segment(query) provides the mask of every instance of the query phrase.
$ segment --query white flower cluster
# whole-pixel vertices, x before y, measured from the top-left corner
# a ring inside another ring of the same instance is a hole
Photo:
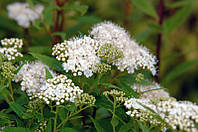
[[[39,18],[42,13],[44,9],[45,8],[41,5],[37,5],[32,8],[30,7],[28,3],[23,3],[18,2],[11,4],[7,6],[8,14],[8,16],[12,19],[16,20],[18,24],[19,25],[25,28],[28,28],[29,27],[31,22],[34,22],[34,20],[39,19]]]
[[[63,103],[66,101],[74,102],[76,97],[82,93],[84,92],[77,86],[75,86],[71,79],[69,79],[64,75],[60,75],[50,79],[48,79],[46,85],[41,88],[42,92],[38,94],[38,96],[41,100],[42,98],[48,105],[51,101],[55,101],[57,106],[58,104]]]
[[[21,82],[21,89],[27,93],[30,98],[34,98],[36,96],[42,91],[41,88],[46,85],[46,67],[54,77],[55,74],[50,70],[49,70],[48,66],[44,65],[42,62],[38,61],[30,63],[28,63],[23,65],[23,66],[19,71],[16,76],[15,81],[16,82],[22,81]]]
[[[124,71],[125,69],[131,74],[135,72],[138,68],[142,68],[145,69],[145,68],[149,69],[152,73],[154,75],[156,74],[156,70],[155,66],[156,62],[157,62],[155,57],[149,53],[148,49],[139,45],[132,39],[131,39],[129,34],[122,28],[110,22],[103,22],[94,26],[91,31],[90,34],[93,35],[94,39],[98,40],[101,44],[105,44],[107,43],[112,44],[117,48],[123,52],[124,56],[113,63],[118,67],[119,70]]]
[[[156,110],[156,106],[152,104],[151,104],[149,99],[138,99],[132,98],[128,100],[124,102],[124,104],[127,109],[128,109],[130,110],[126,112],[126,114],[132,117],[134,117],[142,121],[149,121],[151,124],[156,125],[161,123],[156,119],[154,117]],[[144,106],[148,107],[154,111],[155,112],[152,112],[145,108]]]
[[[198,106],[194,104],[185,102],[179,102],[171,98],[166,100],[160,100],[156,102],[149,99],[136,99],[132,98],[128,100],[124,104],[126,108],[130,110],[126,112],[126,113],[132,117],[134,117],[139,118],[139,119],[144,121],[148,121],[151,123],[159,123],[159,120],[153,118],[152,114],[154,113],[160,116],[168,126],[165,127],[169,127],[172,129],[176,130],[180,130],[190,132],[196,132],[198,131],[195,127],[195,124],[198,124]],[[150,110],[146,109],[149,108],[153,110],[155,112],[151,112]],[[148,107],[146,108],[144,107],[144,106]]]
[[[198,124],[198,106],[194,104],[190,103],[183,102],[179,102],[174,100],[168,100],[166,101],[162,101],[156,104],[157,111],[162,118],[163,120],[164,118],[165,122],[169,124],[172,128],[172,129],[177,130],[181,130],[189,132],[198,132],[198,131],[195,127],[195,124]]]
[[[63,65],[64,70],[67,72],[71,70],[72,71],[74,76],[79,75],[79,77],[83,73],[87,78],[93,75],[93,72],[95,68],[95,65],[100,62],[100,58],[96,55],[96,52],[99,46],[99,45],[98,41],[95,40],[90,37],[85,36],[81,38],[75,38],[72,40],[68,41],[64,41],[63,43],[55,45],[53,48],[53,52],[52,55],[56,56],[56,59],[64,62]]]
[[[5,38],[6,39],[1,40],[2,47],[0,47],[0,53],[4,54],[10,62],[10,60],[15,60],[17,56],[18,57],[22,57],[23,56],[18,50],[22,48],[23,44],[23,43],[22,39],[14,38],[9,39]]]
[[[164,90],[159,88],[163,88],[157,83],[153,83],[152,85],[141,85],[135,84],[130,87],[136,91],[136,92],[140,93],[140,98],[147,98],[149,99],[161,97],[166,97],[166,98],[170,97],[168,92],[167,92]]]

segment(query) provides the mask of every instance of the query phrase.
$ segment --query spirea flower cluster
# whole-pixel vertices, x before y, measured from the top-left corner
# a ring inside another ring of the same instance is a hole
[[[69,79],[64,75],[59,75],[51,79],[48,79],[46,85],[41,88],[42,92],[41,91],[38,95],[39,98],[44,100],[47,104],[54,101],[58,105],[67,101],[74,102],[75,98],[83,92],[78,86],[75,86],[71,79]]]
[[[14,80],[17,82],[21,81],[21,90],[25,91],[30,97],[30,98],[38,96],[39,93],[41,93],[42,89],[40,89],[46,85],[46,67],[54,77],[55,74],[49,69],[49,67],[45,65],[41,62],[39,61],[35,61],[30,63],[24,64],[17,74],[16,78]]]
[[[154,83],[150,85],[143,85],[135,84],[130,87],[136,91],[136,92],[140,94],[140,98],[147,98],[149,99],[161,97],[166,97],[166,98],[170,97],[169,94],[169,93],[162,89],[162,87],[157,83],[152,82]]]
[[[145,68],[149,69],[152,73],[154,75],[156,74],[156,70],[155,66],[156,62],[157,62],[155,57],[149,53],[148,49],[147,49],[144,47],[139,45],[134,41],[136,40],[131,39],[128,33],[122,28],[110,22],[103,22],[94,26],[90,32],[91,35],[93,35],[94,39],[98,40],[101,44],[111,44],[113,45],[121,51],[122,51],[124,57],[118,59],[118,61],[115,61],[114,64],[115,65],[117,66],[119,70],[123,71],[126,69],[130,74],[134,73],[137,69],[141,68],[145,69]]]
[[[31,6],[27,3],[23,3],[17,2],[15,3],[13,3],[7,6],[8,14],[8,15],[10,18],[15,20],[16,22],[17,20],[18,25],[22,26],[22,27],[27,28],[31,25],[29,24],[35,21],[33,20],[39,19],[44,9],[45,8],[41,5],[36,5],[33,7],[29,7]]]
[[[87,93],[82,93],[82,94],[77,96],[75,100],[76,107],[77,106],[84,106],[82,105],[93,106],[95,104],[96,100],[94,96],[90,95]]]
[[[6,79],[11,79],[15,78],[16,74],[14,72],[18,69],[10,62],[2,62],[0,65],[0,69],[2,76]]]
[[[127,99],[127,97],[125,97],[125,93],[123,91],[115,90],[117,89],[113,89],[109,91],[106,91],[102,94],[109,99],[113,98],[115,102],[116,101],[117,103],[121,103],[120,104],[126,101]]]
[[[93,75],[93,71],[95,68],[95,64],[99,63],[100,62],[100,58],[96,55],[96,52],[99,46],[99,45],[98,41],[86,36],[85,36],[81,38],[75,38],[72,40],[68,41],[64,41],[63,43],[55,45],[53,48],[53,52],[52,55],[56,56],[56,59],[64,62],[63,65],[63,67],[66,72],[71,71],[72,71],[74,76],[79,75],[79,76],[83,74],[82,73],[87,77],[89,77]]]
[[[14,38],[9,39],[5,38],[6,39],[1,40],[1,43],[2,47],[0,47],[0,53],[4,54],[10,62],[10,60],[14,60],[18,57],[22,57],[23,56],[19,51],[22,47],[23,46],[23,42],[22,39]]]
[[[169,98],[163,99],[156,101],[155,97],[154,101],[149,99],[138,99],[132,98],[128,100],[124,104],[127,109],[129,109],[126,113],[132,117],[135,117],[143,121],[148,121],[155,124],[161,122],[155,118],[153,118],[153,115],[158,115],[164,121],[167,126],[165,127],[170,127],[171,129],[178,130],[183,130],[189,132],[195,132],[198,130],[195,128],[195,124],[198,124],[198,106],[189,102],[181,102],[174,100],[176,99]]]

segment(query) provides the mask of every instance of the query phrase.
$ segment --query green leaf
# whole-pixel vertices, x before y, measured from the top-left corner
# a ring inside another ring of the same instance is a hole
[[[149,131],[141,121],[137,120],[138,124],[142,130],[144,132],[149,132]]]
[[[32,46],[34,47],[30,47],[29,50],[31,52],[43,54],[41,53],[51,53],[51,48],[48,46]]]
[[[59,130],[61,132],[79,132],[73,128],[66,127]]]
[[[47,26],[49,26],[53,25],[53,9],[60,9],[58,8],[60,7],[55,4],[51,5],[50,5],[46,7],[43,14],[44,14],[44,19],[46,25],[47,23]]]
[[[49,79],[53,78],[53,77],[47,68],[45,68],[46,75],[46,79]]]
[[[119,121],[116,117],[112,117],[112,118],[111,122],[112,126],[116,127],[119,123]]]
[[[134,36],[138,43],[139,42],[143,42],[148,38],[151,33],[152,30],[150,29],[152,28],[148,28],[142,32],[138,33]]]
[[[198,63],[198,59],[196,59],[186,62],[183,63],[177,66],[171,71],[166,75],[162,81],[162,83],[163,85],[167,84],[172,81],[177,77],[179,76],[183,73],[190,69],[190,68],[194,66]]]
[[[77,109],[76,105],[73,103],[69,106],[71,107],[67,107],[68,111],[73,112]]]
[[[62,32],[55,32],[51,34],[54,36],[60,36],[64,41],[66,38],[66,33]]]
[[[63,73],[64,71],[63,67],[62,66],[61,62],[58,61],[54,58],[44,55],[37,53],[30,52],[31,55],[39,60],[50,67],[52,70],[55,70]]]
[[[70,5],[65,8],[67,10],[71,10],[75,12],[79,12],[82,16],[83,15],[87,12],[88,8],[88,6],[86,5]]]
[[[97,132],[104,132],[104,129],[100,126],[99,122],[94,119],[90,116],[89,116],[91,120],[94,124],[95,128],[96,128]]]
[[[113,108],[112,103],[103,96],[97,96],[96,99],[96,104],[95,102],[96,106],[105,108],[106,109],[112,109]]]
[[[20,117],[22,118],[24,113],[25,113],[25,108],[23,107],[19,104],[13,102],[9,102],[9,105],[14,112]]]
[[[35,132],[32,130],[27,128],[17,127],[8,127],[10,128],[6,128],[5,127],[4,132]]]
[[[48,121],[46,129],[46,132],[52,132],[52,121],[51,117]]]
[[[155,18],[156,20],[158,17],[158,16],[153,6],[149,1],[150,0],[131,0],[132,3],[143,12],[146,14],[151,16]]]
[[[106,86],[106,87],[110,88],[114,88],[119,90],[123,90],[122,89],[116,86],[109,83],[101,83],[100,85]]]
[[[188,5],[189,3],[192,4],[190,3],[195,2],[195,0],[178,0],[180,1],[171,2],[171,4],[167,6],[170,8],[176,8]]]
[[[183,23],[190,14],[192,9],[192,5],[190,4],[189,4],[183,8],[179,10],[172,16],[168,19],[164,21],[163,26],[163,33],[166,34],[167,34],[173,31]]]
[[[131,121],[126,124],[121,126],[118,132],[131,132],[133,129],[133,122]]]
[[[5,86],[0,86],[0,93],[1,93],[9,86],[7,85],[3,85]]]
[[[101,21],[101,19],[95,16],[81,16],[79,17],[78,17],[73,18],[81,23],[86,24],[93,24],[97,23]]]
[[[84,116],[73,116],[75,117],[71,117],[70,120],[73,120],[82,118]]]
[[[119,83],[121,84],[120,85],[122,89],[125,93],[127,96],[132,96],[136,98],[140,97],[139,96],[138,93],[131,88],[128,84],[123,81]]]

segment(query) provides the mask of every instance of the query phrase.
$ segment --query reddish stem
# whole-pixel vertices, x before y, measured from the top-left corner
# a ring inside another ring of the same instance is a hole
[[[131,4],[130,0],[126,0],[125,7],[125,17],[124,24],[125,28],[128,28],[130,21],[129,22],[129,17],[131,13]]]
[[[54,32],[59,32],[63,31],[64,21],[64,11],[61,9],[57,9],[56,18],[54,24]],[[56,6],[57,4],[60,8],[64,6],[64,5],[67,1],[68,0],[63,0],[62,2],[59,0],[55,0]],[[53,43],[54,45],[58,43],[60,40],[61,42],[61,37],[58,35],[56,35]]]
[[[159,33],[157,39],[157,49],[156,47],[157,55],[157,61],[158,59],[157,65],[158,69],[157,78],[156,77],[157,81],[158,82],[159,82],[160,68],[160,63],[161,61],[160,56],[162,44],[162,33]],[[164,4],[164,0],[160,0],[159,10],[158,11],[158,15],[159,19],[158,24],[161,25],[163,24],[164,14],[165,5]]]

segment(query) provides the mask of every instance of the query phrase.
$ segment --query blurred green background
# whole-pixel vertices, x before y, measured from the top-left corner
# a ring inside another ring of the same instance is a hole
[[[99,22],[106,20],[111,21],[126,28],[133,38],[137,40],[138,43],[147,47],[151,53],[156,54],[157,41],[160,33],[162,37],[161,45],[162,44],[160,53],[161,59],[159,71],[159,75],[160,83],[169,90],[170,94],[178,99],[183,100],[187,99],[198,103],[198,51],[197,53],[198,45],[198,0],[123,0],[68,0],[64,6],[65,18],[63,32],[53,33],[53,36],[59,34],[63,39],[67,39],[73,36],[78,36],[82,34],[88,34],[90,27]],[[29,45],[29,50],[35,52],[38,48],[43,50],[44,53],[50,53],[50,46],[52,42],[42,23],[36,20],[28,30],[18,26],[14,20],[9,19],[7,13],[8,13],[6,8],[8,4],[15,2],[25,2],[24,0],[0,0],[0,39],[13,37],[24,38]],[[45,23],[52,32],[53,30],[53,24],[56,13],[55,0],[26,0],[32,4],[41,4],[45,6],[45,10],[43,16]],[[158,14],[162,1],[164,2],[163,17],[163,24],[159,24],[160,17]]]

